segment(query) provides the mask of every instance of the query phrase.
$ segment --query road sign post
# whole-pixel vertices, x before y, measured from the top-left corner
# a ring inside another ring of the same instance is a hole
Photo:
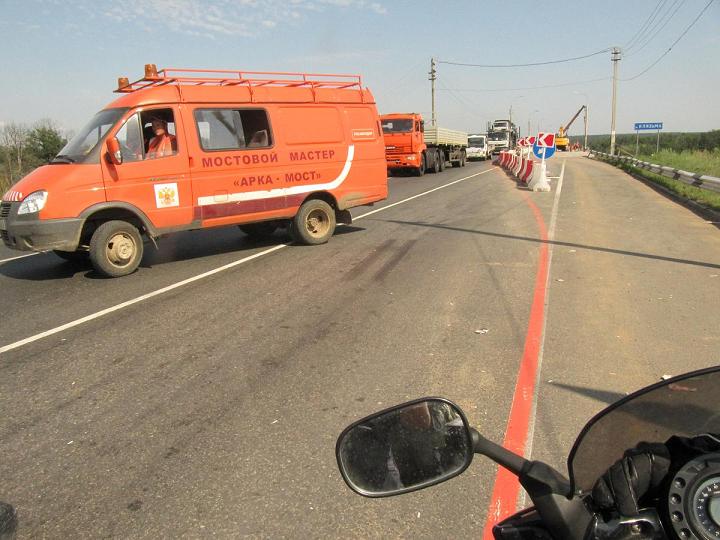
[[[636,157],[639,152],[639,131],[652,130],[657,130],[656,152],[660,151],[659,150],[660,132],[663,128],[663,122],[640,122],[633,124],[636,132]]]

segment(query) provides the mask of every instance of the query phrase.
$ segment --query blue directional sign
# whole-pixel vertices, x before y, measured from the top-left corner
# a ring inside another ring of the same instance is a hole
[[[663,130],[663,122],[642,122],[640,123],[635,123],[634,126],[636,131],[643,130]]]
[[[556,146],[550,147],[539,147],[536,142],[533,146],[533,153],[537,158],[542,159],[544,154],[544,158],[547,159],[553,156],[556,151]]]

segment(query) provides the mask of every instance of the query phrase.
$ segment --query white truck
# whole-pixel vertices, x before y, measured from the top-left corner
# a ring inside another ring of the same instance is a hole
[[[509,150],[514,148],[516,144],[518,135],[517,127],[509,120],[496,120],[488,124],[488,129],[487,142],[490,154],[496,154],[503,150]]]
[[[467,160],[473,160],[480,159],[485,160],[489,158],[490,154],[488,149],[487,138],[486,134],[470,134],[468,137]]]

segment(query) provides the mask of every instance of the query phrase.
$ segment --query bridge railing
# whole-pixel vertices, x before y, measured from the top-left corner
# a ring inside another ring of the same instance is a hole
[[[589,157],[599,156],[603,159],[618,162],[626,163],[638,168],[645,169],[657,174],[680,181],[686,184],[712,191],[720,193],[720,178],[712,176],[699,174],[643,161],[627,156],[615,156],[602,152],[596,151],[591,149],[589,153]]]

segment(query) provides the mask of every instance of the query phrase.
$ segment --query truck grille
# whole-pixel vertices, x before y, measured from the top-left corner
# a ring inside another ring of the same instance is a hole
[[[11,203],[3,202],[0,206],[0,218],[8,217],[10,213],[11,207]]]

